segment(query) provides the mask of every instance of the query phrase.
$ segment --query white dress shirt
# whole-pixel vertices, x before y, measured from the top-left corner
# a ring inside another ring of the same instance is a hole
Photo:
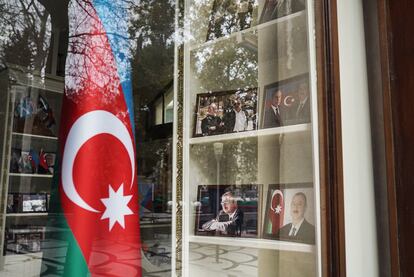
[[[296,236],[296,235],[298,232],[304,220],[304,218],[302,218],[302,219],[299,223],[295,225],[294,226],[293,222],[291,228],[289,232],[289,236]]]
[[[234,110],[235,114],[235,122],[233,131],[237,132],[244,131],[246,128],[246,120],[247,120],[245,112],[242,110],[241,109],[238,113],[236,110]]]

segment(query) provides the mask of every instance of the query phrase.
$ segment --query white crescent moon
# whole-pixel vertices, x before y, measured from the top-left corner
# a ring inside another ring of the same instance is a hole
[[[278,189],[276,190],[272,193],[271,202],[272,202],[274,196],[277,194],[281,195],[281,196],[283,200],[283,194],[281,190]],[[273,207],[272,208],[272,203],[270,203],[270,207],[272,211],[275,211]]]
[[[128,130],[121,120],[111,113],[103,110],[96,110],[85,114],[76,120],[69,132],[66,142],[63,154],[62,167],[62,184],[63,190],[69,199],[77,205],[82,208],[92,212],[100,212],[93,208],[84,201],[76,190],[73,179],[73,165],[79,149],[90,139],[95,136],[101,134],[109,134],[120,140],[128,152],[131,164],[131,188],[133,183],[135,163],[133,143],[130,134]]]
[[[293,97],[290,95],[288,96],[286,96],[284,100],[284,105],[288,107],[292,105],[292,103],[290,104],[287,103],[289,98],[293,98],[292,102],[294,102],[295,101]]]

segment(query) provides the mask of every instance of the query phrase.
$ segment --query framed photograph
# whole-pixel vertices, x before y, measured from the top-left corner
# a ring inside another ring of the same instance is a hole
[[[21,163],[21,149],[15,148],[11,148],[10,161],[10,170],[9,168],[10,173],[20,173],[22,172]]]
[[[9,193],[7,201],[7,213],[40,213],[48,211],[48,194],[44,193]]]
[[[16,239],[15,237],[16,243],[16,253],[31,253],[40,252],[41,248],[40,244],[42,239],[42,233],[25,233],[21,234],[16,234]]]
[[[261,128],[271,128],[299,124],[310,123],[311,121],[310,96],[308,74],[304,74],[299,76],[267,85],[264,89],[263,105],[262,114]]]
[[[56,153],[44,152],[42,148],[39,154],[39,163],[37,166],[37,173],[40,174],[47,174],[52,175],[54,172],[54,168],[56,157]]]
[[[228,133],[249,131],[257,129],[257,96],[258,98],[257,88],[248,88],[246,89],[198,94],[196,100],[196,107],[193,137],[208,136]]]
[[[265,216],[263,230],[263,237],[269,239],[289,241],[310,244],[315,244],[315,233],[314,196],[314,192],[312,183],[305,183],[301,184],[293,184],[283,185],[277,184],[269,186],[266,202],[265,211]]]
[[[261,189],[261,185],[199,185],[196,208],[195,235],[214,236],[245,237],[258,237],[258,231],[260,212],[259,205],[260,201]]]
[[[33,174],[37,172],[36,162],[37,160],[37,155],[36,153],[33,157],[33,151],[21,151],[21,155],[19,163],[21,170],[20,172],[23,173],[29,174]]]
[[[47,212],[47,194],[33,194],[29,193],[31,194],[22,194],[21,212],[26,213],[32,213]]]
[[[33,92],[31,88],[29,90],[23,91],[18,93],[14,108],[13,132],[32,134],[46,136],[56,136],[56,124],[57,120],[55,118],[54,109],[50,103],[52,102],[55,106],[57,102],[56,99],[52,101],[46,97],[46,91],[40,91]]]
[[[16,196],[15,198],[15,194],[11,193],[9,193],[7,197],[7,205],[6,212],[9,213],[16,213],[18,212],[19,202],[17,198]]]
[[[253,20],[253,10],[254,0],[214,0],[211,13],[209,17],[209,21],[207,33],[206,41],[212,40],[231,34],[231,33],[246,29],[251,27],[251,23]]]
[[[259,23],[263,23],[295,13],[300,11],[305,10],[306,7],[305,0],[265,0],[264,8],[261,13]]]

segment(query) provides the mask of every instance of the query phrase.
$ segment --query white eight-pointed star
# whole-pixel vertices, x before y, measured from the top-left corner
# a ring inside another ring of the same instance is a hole
[[[124,195],[123,188],[123,183],[119,188],[116,192],[112,189],[111,185],[109,185],[109,198],[105,198],[101,199],[106,208],[101,218],[102,219],[109,218],[109,230],[111,231],[116,222],[125,230],[125,216],[133,214],[132,210],[127,206],[133,195]]]
[[[282,207],[280,205],[276,205],[278,206],[275,208],[275,213],[280,214],[282,210]]]

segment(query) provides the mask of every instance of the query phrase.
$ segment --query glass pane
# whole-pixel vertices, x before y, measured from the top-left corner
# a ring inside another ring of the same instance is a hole
[[[300,0],[284,1],[266,1],[188,0],[186,6],[184,57],[185,103],[184,126],[190,127],[185,130],[184,166],[185,178],[184,190],[186,203],[184,221],[184,271],[187,276],[303,276],[318,276],[318,269],[318,184],[314,172],[314,158],[317,145],[313,137],[315,126],[312,121],[316,91],[312,91],[314,80],[310,79],[312,53],[308,39],[312,26],[308,26],[309,11],[305,2]]]
[[[0,1],[0,173],[0,227],[0,276],[59,276],[64,273],[75,276],[106,273],[122,276],[134,276],[142,270],[142,276],[171,276],[172,252],[172,139],[174,111],[174,59],[175,1],[120,0],[112,1],[100,0],[64,1],[58,5],[53,1]],[[76,122],[94,112],[111,113],[107,121],[98,120],[88,125],[82,125],[74,140],[84,140],[78,150],[69,138]],[[68,156],[66,151],[75,152],[70,175],[79,198],[67,189],[64,163]],[[127,130],[126,136],[121,139],[122,130]],[[112,200],[116,207],[109,212]],[[98,223],[91,229],[93,219]],[[107,130],[98,133],[97,127]],[[115,233],[110,240],[104,238]],[[135,151],[136,157],[128,156]],[[122,232],[128,228],[128,235]]]

